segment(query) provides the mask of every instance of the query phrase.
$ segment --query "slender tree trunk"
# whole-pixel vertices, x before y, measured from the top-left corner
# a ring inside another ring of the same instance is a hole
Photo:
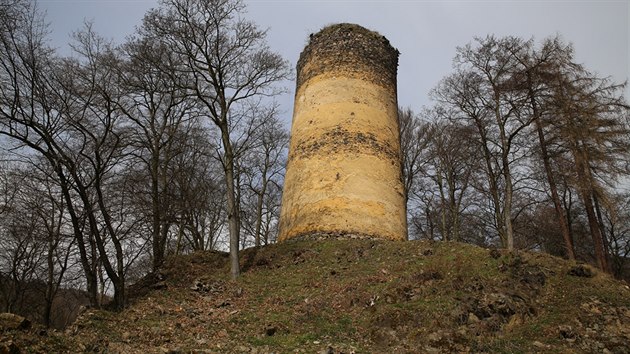
[[[48,241],[47,266],[47,277],[45,299],[45,306],[43,316],[44,321],[44,325],[49,328],[51,325],[51,319],[52,305],[54,298],[54,261],[53,256],[54,248],[54,242],[50,234]]]
[[[488,143],[486,133],[482,123],[479,118],[475,118],[474,120],[480,136],[482,150],[486,167],[486,171],[488,178],[488,185],[489,191],[494,208],[493,209],[498,234],[503,246],[505,247],[507,239],[505,229],[505,223],[503,219],[503,214],[501,211],[501,206],[498,191],[498,184],[496,176],[494,174],[494,170],[492,166],[492,155],[488,147]]]
[[[604,247],[604,242],[594,208],[593,201],[593,197],[592,184],[588,178],[586,160],[582,155],[582,151],[575,151],[575,147],[572,152],[574,158],[578,180],[578,187],[581,198],[584,204],[586,214],[593,243],[595,255],[599,268],[603,271],[608,271],[608,264]]]
[[[262,217],[262,213],[264,197],[264,191],[266,188],[266,181],[264,181],[263,186],[260,193],[257,194],[257,198],[256,213],[257,217],[255,227],[255,247],[260,249],[261,243],[261,233]]]
[[[107,256],[102,239],[99,243],[99,252],[101,252],[101,257],[107,273],[114,287],[114,304],[116,309],[120,310],[124,308],[126,302],[125,289],[124,253],[123,252],[122,245],[111,222],[111,217],[106,207],[104,196],[102,192],[101,179],[100,174],[95,181],[95,187],[97,195],[97,202],[106,227],[106,229],[114,246],[116,263],[116,270],[111,264]]]
[[[154,152],[152,152],[150,171],[151,175],[151,191],[152,213],[152,241],[153,259],[152,266],[154,271],[157,271],[159,267],[163,264],[164,260],[165,247],[162,238],[161,227],[162,223],[161,210],[159,196],[158,170],[159,156]]]
[[[76,184],[76,190],[85,210],[91,234],[94,238],[96,247],[98,251],[100,262],[104,268],[114,287],[115,291],[114,297],[115,301],[115,307],[118,309],[124,306],[124,279],[119,279],[124,277],[122,266],[122,247],[113,230],[109,216],[105,208],[102,192],[99,180],[101,176],[97,176],[95,180],[95,189],[97,193],[97,200],[98,206],[101,211],[106,227],[106,232],[110,234],[115,248],[118,269],[119,275],[109,260],[104,240],[101,236],[95,210],[90,199],[86,186],[81,183],[81,179],[76,173],[76,171],[71,171],[74,180]],[[120,303],[121,299],[123,303]]]
[[[511,214],[512,209],[513,189],[513,185],[509,161],[509,157],[510,145],[505,130],[505,124],[502,116],[500,112],[500,98],[499,93],[495,93],[495,118],[499,129],[501,145],[501,158],[502,170],[505,186],[505,193],[503,205],[503,219],[505,230],[505,240],[507,249],[511,252],[514,248],[514,238]]]
[[[224,151],[224,166],[227,190],[227,211],[230,241],[230,253],[231,275],[232,279],[238,278],[240,274],[239,251],[239,234],[240,230],[239,213],[236,196],[236,190],[234,170],[234,157],[227,126],[227,120],[226,124],[221,126],[222,140]]]
[[[556,216],[561,232],[564,243],[567,256],[569,260],[575,260],[575,255],[573,239],[570,232],[567,218],[562,206],[558,192],[557,187],[551,166],[550,159],[547,149],[546,142],[541,123],[539,119],[535,119],[536,127],[541,148],[541,155],[546,175],[547,181],[550,187],[551,197],[553,203]]]
[[[101,261],[99,261],[97,266],[97,270],[100,283],[99,300],[99,305],[102,306],[105,298],[105,280],[103,274],[102,268]]]
[[[257,195],[256,215],[257,215],[256,223],[255,228],[255,247],[260,249],[261,243],[261,228],[263,215],[262,214],[264,199],[267,187],[268,181],[267,174],[269,166],[269,153],[266,153],[265,160],[262,173],[261,174],[261,189]]]
[[[49,281],[52,283],[49,287],[50,291],[49,296],[49,301],[45,310],[45,316],[46,326],[49,327],[52,325],[52,311],[54,300],[64,278],[64,275],[68,267],[68,262],[71,256],[70,247],[66,248],[65,256],[63,262],[60,267],[59,272],[55,281],[54,276],[54,272],[49,273]],[[61,214],[60,219],[57,227],[56,234],[59,235],[61,227]],[[58,247],[59,241],[56,241],[55,249]]]
[[[610,263],[609,244],[606,235],[606,230],[604,221],[602,215],[601,209],[597,192],[593,191],[593,199],[595,210],[599,225],[603,248],[604,258],[606,261],[606,267],[607,267],[605,271],[612,274],[612,267]]]
[[[443,178],[441,174],[441,171],[437,171],[436,176],[436,181],[438,186],[440,197],[440,231],[442,235],[442,239],[445,241],[449,241],[450,238],[448,233],[447,226],[447,216],[446,199],[444,194],[443,185]]]
[[[115,306],[118,310],[124,306],[124,275],[122,249],[121,245],[114,232],[109,215],[105,208],[102,192],[98,174],[95,182],[95,189],[97,193],[97,200],[98,206],[101,211],[106,227],[106,232],[110,234],[115,248],[117,264],[117,270],[115,270],[109,259],[104,240],[100,235],[99,224],[96,218],[96,211],[93,206],[88,193],[86,186],[81,183],[81,179],[76,173],[76,171],[71,171],[74,180],[76,184],[76,191],[83,204],[91,234],[94,238],[95,247],[98,249],[99,259],[114,287],[115,291],[114,297],[115,301]]]
[[[596,258],[599,268],[603,271],[607,271],[608,267],[604,249],[603,240],[599,226],[597,221],[591,196],[589,194],[586,190],[580,190],[583,201],[585,205],[585,209],[589,225],[589,229],[591,233],[593,241],[595,254]]]
[[[447,182],[449,190],[449,210],[451,218],[452,230],[451,235],[453,240],[460,241],[459,232],[459,206],[457,200],[456,201],[455,180],[454,182],[455,177],[449,172],[449,178]]]
[[[175,255],[180,255],[182,237],[183,235],[183,227],[180,222],[178,229],[178,234],[177,238]],[[197,242],[194,238],[195,248],[196,249],[198,249],[198,246],[196,244]]]
[[[434,235],[434,231],[435,227],[431,213],[431,209],[429,205],[427,204],[425,208],[425,213],[427,220],[427,225],[428,231],[427,235],[428,235],[430,240],[434,240],[435,236]]]
[[[514,249],[514,236],[512,220],[511,215],[512,208],[513,190],[513,183],[511,178],[511,174],[508,165],[507,154],[504,154],[503,161],[503,170],[505,182],[505,198],[503,212],[503,216],[505,224],[506,237],[507,241],[507,249],[511,251]]]
[[[541,151],[541,157],[545,171],[546,176],[549,186],[556,216],[561,232],[565,247],[566,254],[569,260],[575,260],[575,255],[573,239],[570,232],[567,219],[562,207],[550,161],[550,157],[547,148],[547,142],[545,138],[540,112],[536,101],[531,78],[531,74],[528,70],[528,87],[530,102],[533,114],[533,120],[535,124]]]
[[[86,279],[87,289],[90,306],[96,307],[100,307],[100,302],[98,299],[98,294],[97,275],[94,269],[93,264],[89,261],[83,233],[80,226],[81,222],[74,208],[68,185],[68,181],[60,166],[53,164],[55,166],[55,170],[60,182],[61,191],[70,216],[74,234],[79,250],[80,260]],[[90,241],[92,247],[94,242]]]
[[[467,189],[469,185],[471,173],[471,167],[467,166],[463,176],[462,181],[460,192],[458,197],[456,197],[456,187],[454,181],[452,188],[452,196],[454,201],[456,201],[454,205],[455,218],[454,225],[454,234],[457,241],[461,241],[461,231],[460,233],[461,219],[460,210],[462,210],[462,203]],[[455,180],[454,176],[452,180]]]
[[[566,181],[564,181],[563,184],[564,189],[563,196],[561,200],[563,209],[563,212],[566,217],[567,224],[569,231],[570,239],[574,241],[573,233],[572,224],[573,226],[572,210],[573,202],[572,195],[566,184]],[[575,247],[574,250],[575,252]]]
[[[44,325],[49,328],[52,321],[51,316],[54,299],[58,290],[67,266],[67,262],[70,255],[69,249],[66,252],[65,259],[59,273],[58,280],[55,279],[55,271],[54,252],[58,249],[60,241],[61,229],[63,221],[63,206],[60,206],[58,213],[60,219],[57,221],[55,216],[57,203],[53,199],[52,193],[49,188],[49,197],[52,202],[51,205],[52,210],[50,212],[51,220],[50,224],[46,219],[48,215],[41,215],[45,225],[47,233],[47,241],[48,247],[46,260],[47,262],[47,273],[45,299],[45,306],[43,315]]]

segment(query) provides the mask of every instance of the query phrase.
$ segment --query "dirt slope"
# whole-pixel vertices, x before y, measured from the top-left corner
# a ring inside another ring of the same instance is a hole
[[[236,283],[228,279],[227,256],[217,252],[200,253],[171,259],[161,272],[150,276],[130,290],[135,296],[129,308],[120,313],[86,310],[75,325],[63,333],[33,329],[27,332],[17,330],[0,333],[0,342],[25,352],[202,353],[360,353],[522,352],[630,353],[630,287],[586,266],[579,266],[547,255],[521,252],[512,254],[458,243],[400,242],[365,240],[321,240],[317,241],[292,241],[242,253],[243,275]]]

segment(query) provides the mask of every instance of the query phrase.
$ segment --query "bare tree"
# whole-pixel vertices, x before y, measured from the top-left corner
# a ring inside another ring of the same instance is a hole
[[[185,248],[181,238],[186,240],[190,250],[201,250],[214,249],[225,224],[225,186],[221,181],[225,178],[220,174],[222,170],[214,156],[214,145],[208,143],[208,136],[212,135],[207,129],[200,126],[188,132],[186,142],[181,144],[186,146],[184,153],[180,154],[174,159],[173,183],[175,195],[174,199],[178,225],[178,239],[176,247],[176,254]]]
[[[30,289],[39,278],[41,270],[45,261],[45,244],[42,237],[39,221],[34,212],[29,207],[26,202],[29,198],[28,192],[24,188],[22,179],[16,168],[12,168],[4,185],[15,190],[15,196],[7,207],[6,211],[0,220],[0,277],[3,283],[0,287],[2,294],[3,312],[11,312],[25,314],[24,310],[29,305],[24,303]]]
[[[268,243],[271,223],[277,221],[278,215],[276,206],[280,202],[283,178],[289,137],[288,133],[275,116],[275,110],[269,113],[270,120],[256,134],[256,138],[244,157],[245,163],[244,183],[247,190],[243,192],[250,194],[251,208],[245,212],[245,227],[249,226],[249,233],[254,237],[254,247],[260,247],[264,243]]]
[[[418,116],[408,109],[399,111],[403,152],[403,174],[407,191],[408,215],[413,234],[417,234],[423,238],[449,240],[464,240],[461,234],[463,220],[470,217],[465,215],[472,205],[471,190],[472,179],[478,178],[478,149],[474,129],[458,120],[453,116],[456,112],[445,106],[438,105],[431,109],[424,109]],[[468,226],[474,224],[469,219]]]
[[[49,171],[39,171],[35,165],[17,163],[6,167],[4,185],[12,190],[13,197],[5,215],[0,215],[0,275],[2,279],[0,303],[4,310],[20,314],[34,320],[41,320],[45,326],[51,326],[53,302],[59,290],[67,269],[70,265],[71,249],[73,245],[72,238],[61,232],[65,216],[62,198],[56,187],[56,181],[52,180]]]
[[[556,38],[547,39],[540,48],[534,48],[532,40],[526,41],[513,37],[497,38],[490,36],[458,49],[455,61],[456,72],[443,79],[433,93],[441,106],[453,111],[452,119],[468,122],[476,131],[476,138],[469,140],[478,146],[486,175],[484,183],[473,183],[478,190],[487,194],[492,210],[495,228],[504,246],[511,250],[514,246],[514,222],[518,223],[519,232],[524,241],[534,239],[524,234],[534,229],[534,219],[542,210],[552,203],[558,227],[557,234],[564,244],[566,257],[573,259],[576,254],[574,239],[582,235],[581,225],[588,225],[596,260],[603,270],[609,271],[607,251],[608,247],[605,215],[612,202],[611,192],[619,175],[627,174],[628,132],[628,106],[620,92],[626,87],[598,77],[574,62],[572,48]],[[449,224],[442,213],[441,228],[444,233]],[[583,208],[575,204],[572,198],[576,193],[582,201]],[[438,187],[449,182],[441,177],[437,181]],[[445,201],[444,194],[440,194],[440,200]]]
[[[6,161],[0,160],[0,217],[11,209],[13,201],[18,190],[11,185],[10,164]]]
[[[605,210],[604,216],[605,228],[607,232],[608,243],[611,257],[611,267],[614,275],[618,278],[627,278],[627,263],[630,256],[630,194],[616,194],[609,205],[610,207]]]
[[[438,191],[440,208],[440,232],[444,240],[461,240],[460,232],[463,212],[468,206],[464,203],[469,193],[472,180],[478,167],[476,163],[478,156],[474,140],[474,130],[458,121],[450,120],[446,112],[438,109],[436,117],[430,125],[427,135],[429,143],[427,154],[428,163],[430,167],[427,171],[428,176],[435,184]]]
[[[88,28],[77,34],[76,51],[83,57],[83,61],[76,59],[59,60],[45,42],[45,25],[40,14],[27,4],[22,8],[15,26],[3,28],[0,59],[1,77],[10,79],[3,80],[0,95],[0,134],[10,138],[15,148],[41,156],[49,165],[61,189],[77,242],[92,304],[98,305],[96,266],[97,260],[102,262],[116,291],[115,300],[117,308],[124,306],[124,253],[117,222],[113,220],[107,194],[109,183],[116,174],[115,166],[121,161],[124,142],[123,131],[113,101],[117,99],[116,76],[111,64],[115,60],[114,51]],[[111,264],[109,257],[113,254],[115,262]]]
[[[84,235],[82,211],[75,206],[71,170],[67,168],[72,159],[68,154],[68,135],[63,132],[67,127],[58,103],[62,94],[54,76],[60,66],[53,52],[45,43],[46,27],[42,16],[29,1],[17,1],[7,8],[11,10],[11,21],[1,22],[0,41],[0,134],[9,139],[15,149],[29,149],[43,157],[53,170],[62,192],[72,222],[74,235],[76,238],[91,304],[97,306],[97,279],[94,266],[96,257],[92,237]]]
[[[534,123],[534,127],[539,146],[531,148],[539,149],[539,160],[544,168],[544,173],[549,189],[550,198],[554,206],[554,211],[563,241],[566,255],[570,259],[575,259],[575,252],[568,221],[566,215],[563,211],[557,184],[557,173],[554,169],[552,158],[549,146],[552,142],[549,136],[549,121],[554,119],[553,115],[549,112],[553,110],[554,104],[550,100],[553,91],[554,81],[551,79],[560,66],[572,70],[581,70],[580,66],[572,62],[573,50],[571,46],[563,44],[559,38],[555,37],[545,41],[539,50],[530,45],[526,50],[518,48],[511,53],[518,62],[521,68],[513,75],[512,84],[514,88],[522,90],[527,96],[527,109]]]
[[[409,108],[404,109],[399,107],[398,114],[399,127],[401,140],[402,161],[401,165],[405,191],[405,202],[408,209],[409,200],[411,195],[419,178],[423,171],[423,153],[428,141],[426,135],[427,125],[420,121],[419,117]]]
[[[74,239],[65,233],[66,216],[65,205],[53,173],[48,170],[34,170],[30,165],[28,169],[24,169],[15,171],[20,183],[19,189],[21,193],[20,202],[23,206],[32,212],[37,230],[37,242],[41,243],[43,254],[40,274],[37,275],[39,281],[45,283],[45,290],[43,296],[44,307],[41,315],[43,323],[48,327],[53,326],[53,307],[55,299],[61,287],[66,272],[70,266],[70,258],[73,254],[72,250],[74,243]],[[40,166],[46,167],[46,163]]]
[[[163,0],[160,8],[149,13],[145,18],[143,24],[144,31],[163,38],[171,50],[180,55],[181,61],[180,72],[191,76],[193,85],[187,87],[202,104],[209,118],[219,130],[221,139],[221,160],[225,175],[227,198],[227,216],[229,225],[230,243],[231,274],[234,279],[241,273],[238,256],[240,227],[235,165],[235,161],[238,157],[235,147],[233,132],[249,110],[261,104],[261,98],[275,95],[279,92],[274,84],[289,77],[290,71],[287,62],[268,48],[265,42],[265,31],[259,30],[254,23],[246,20],[240,16],[244,10],[244,4],[238,0]]]
[[[177,58],[158,38],[142,36],[127,42],[124,47],[126,59],[120,68],[123,88],[125,94],[120,106],[126,117],[132,121],[133,138],[131,142],[133,158],[128,169],[137,171],[138,175],[146,176],[150,182],[146,191],[141,188],[135,188],[136,200],[147,199],[150,207],[145,213],[150,220],[153,270],[157,270],[163,263],[165,258],[168,234],[171,225],[175,224],[177,201],[173,199],[177,193],[173,190],[172,175],[175,160],[178,155],[185,153],[185,142],[190,138],[186,135],[193,128],[196,119],[195,104],[188,96],[186,90],[182,88],[187,77],[176,72]],[[137,187],[145,186],[145,183],[139,183]]]
[[[124,244],[126,236],[133,228],[123,219],[116,218],[116,207],[122,205],[121,194],[116,195],[112,193],[119,181],[117,170],[128,158],[126,151],[129,139],[124,117],[119,110],[121,97],[120,80],[117,68],[120,59],[110,43],[92,31],[91,25],[87,24],[85,29],[75,34],[76,42],[72,47],[79,56],[77,60],[66,60],[57,78],[60,85],[59,89],[65,92],[61,106],[61,111],[68,126],[67,134],[75,150],[66,152],[66,156],[72,156],[72,161],[64,160],[72,179],[74,189],[86,214],[90,232],[93,237],[100,256],[99,260],[114,288],[114,307],[121,310],[125,305],[125,279],[126,265]]]
[[[620,173],[626,173],[624,160],[630,150],[628,138],[628,113],[630,108],[626,103],[621,93],[625,85],[612,83],[609,79],[599,78],[585,70],[568,70],[559,67],[555,76],[554,97],[553,126],[556,131],[558,143],[556,146],[558,159],[569,160],[565,164],[572,167],[565,171],[565,177],[577,190],[584,206],[598,266],[605,271],[611,271],[607,253],[608,246],[599,209],[599,203],[608,203],[609,197],[605,186],[613,187]]]
[[[499,39],[489,36],[482,39],[476,39],[477,45],[470,44],[460,48],[454,61],[457,71],[443,80],[433,92],[433,96],[442,103],[457,109],[461,112],[461,117],[469,121],[476,127],[487,176],[487,187],[493,207],[496,229],[504,247],[510,249],[514,248],[513,216],[513,202],[515,186],[514,166],[526,157],[526,153],[521,149],[524,131],[532,122],[532,117],[524,107],[527,96],[514,85],[513,77],[521,69],[514,53],[520,53],[529,49],[531,42],[526,42],[514,37],[508,37]]]

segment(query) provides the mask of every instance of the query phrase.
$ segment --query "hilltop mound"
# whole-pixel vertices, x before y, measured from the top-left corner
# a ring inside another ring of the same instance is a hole
[[[399,242],[358,240],[292,241],[242,253],[243,275],[237,282],[228,280],[228,256],[214,251],[171,258],[160,274],[153,274],[131,289],[136,296],[129,308],[119,313],[88,309],[66,333],[6,331],[0,338],[25,351],[59,352],[64,351],[144,353],[164,352],[179,353],[347,353],[408,352],[593,352],[628,353],[630,340],[630,287],[586,266],[576,265],[548,255],[522,252],[512,253],[449,242]]]

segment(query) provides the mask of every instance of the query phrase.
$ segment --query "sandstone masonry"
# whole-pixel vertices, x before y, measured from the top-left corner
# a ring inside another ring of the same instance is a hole
[[[400,140],[398,128],[396,82],[398,52],[384,36],[354,24],[337,24],[325,28],[311,36],[309,43],[301,54],[297,67],[298,74],[289,153],[282,203],[279,240],[310,237],[370,237],[403,240],[407,237],[406,215],[400,164]]]

